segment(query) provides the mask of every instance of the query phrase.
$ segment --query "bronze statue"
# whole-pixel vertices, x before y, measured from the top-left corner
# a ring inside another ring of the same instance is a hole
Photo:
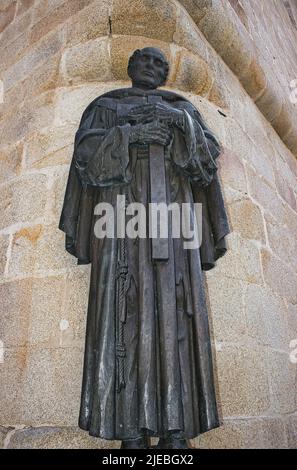
[[[213,268],[216,260],[226,252],[225,237],[229,229],[218,177],[216,160],[220,153],[220,146],[212,133],[206,126],[197,110],[189,101],[175,93],[157,88],[166,83],[169,66],[163,53],[155,48],[145,48],[134,52],[129,61],[128,73],[132,81],[132,87],[109,92],[95,99],[84,112],[75,139],[75,145],[59,228],[66,233],[66,249],[78,259],[78,264],[91,263],[91,273],[82,392],[79,425],[93,436],[122,441],[122,448],[149,448],[151,436],[160,437],[158,448],[188,448],[188,440],[219,425],[214,387],[210,337],[202,271]],[[101,202],[109,203],[116,211],[118,195],[124,197],[125,203],[137,202],[146,207],[151,203],[202,203],[202,245],[195,249],[185,249],[182,238],[165,237],[109,237],[99,238],[95,235],[96,207]]]

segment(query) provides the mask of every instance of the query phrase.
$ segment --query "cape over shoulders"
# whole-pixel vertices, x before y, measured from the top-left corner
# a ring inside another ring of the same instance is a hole
[[[187,99],[180,95],[174,92],[166,90],[160,89],[149,90],[147,91],[134,87],[128,87],[130,88],[125,88],[112,90],[98,97],[97,99],[103,98],[107,98],[120,99],[131,96],[139,96],[156,95],[160,95],[165,99],[169,101],[188,101]]]
[[[195,107],[191,102],[182,96],[174,92],[166,90],[161,89],[157,89],[146,91],[136,88],[131,87],[129,88],[124,88],[112,90],[101,95],[95,98],[87,107],[83,113],[80,124],[81,125],[90,113],[97,107],[101,106],[115,111],[117,105],[122,99],[134,96],[139,96],[141,97],[149,95],[157,95],[161,96],[164,100],[178,105],[179,101],[182,105],[186,105],[185,104],[195,111],[200,115],[199,111]]]
[[[64,200],[63,207],[60,219],[59,228],[66,233],[66,250],[70,253],[78,258],[78,264],[86,264],[90,262],[88,254],[88,239],[79,239],[78,225],[80,218],[81,211],[85,212],[85,220],[92,220],[91,207],[90,202],[92,199],[92,187],[88,186],[86,190],[82,185],[78,177],[75,166],[74,153],[70,168],[69,175]],[[204,250],[205,254],[201,255],[203,269],[211,269],[215,264],[215,260],[226,252],[224,238],[229,232],[227,217],[224,206],[219,180],[215,178],[211,185],[207,188],[202,189],[196,188],[194,196],[195,201],[201,202],[198,195],[203,194],[209,202],[210,207],[209,210],[210,214],[216,213],[218,214],[214,222],[208,221],[209,233],[204,239],[211,239],[215,240],[215,245],[208,255],[210,250]],[[96,110],[100,106],[104,107],[112,103],[116,106],[124,98],[135,96],[144,96],[149,92],[130,87],[132,88],[117,89],[103,94],[94,99],[87,107],[82,116],[80,126],[88,128],[88,121],[92,119],[92,115]],[[164,97],[165,101],[170,102],[175,106],[183,106],[202,126],[209,139],[213,137],[209,129],[204,125],[203,120],[199,112],[196,108],[190,101],[174,92],[157,89],[150,92],[152,94],[158,94]],[[207,244],[203,242],[201,251],[203,252],[203,246]]]

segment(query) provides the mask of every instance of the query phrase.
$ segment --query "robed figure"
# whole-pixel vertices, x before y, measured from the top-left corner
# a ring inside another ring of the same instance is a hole
[[[114,440],[122,440],[122,448],[148,448],[150,436],[159,436],[159,448],[187,448],[187,441],[219,425],[214,385],[210,336],[202,270],[211,269],[226,250],[224,238],[228,232],[228,225],[218,178],[216,161],[220,153],[219,144],[202,119],[200,113],[189,101],[175,93],[157,89],[165,84],[169,68],[166,58],[160,50],[153,47],[135,51],[129,61],[128,73],[132,81],[132,87],[109,92],[95,99],[84,112],[75,139],[75,145],[59,228],[66,233],[66,249],[78,259],[78,264],[91,263],[91,272],[82,391],[79,425],[93,436]],[[191,204],[199,201],[202,205],[202,243],[200,248],[185,249],[182,238],[166,237],[155,242],[148,237],[96,237],[96,208],[99,203],[109,203],[116,209],[118,195],[125,197],[126,205],[132,202],[140,203],[147,208],[152,201],[164,198],[166,203]]]

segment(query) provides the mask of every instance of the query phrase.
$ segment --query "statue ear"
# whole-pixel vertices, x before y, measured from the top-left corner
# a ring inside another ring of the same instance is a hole
[[[131,61],[132,63],[134,59],[135,61],[136,56],[140,54],[141,52],[141,50],[140,49],[136,49],[130,57],[129,60],[129,64]]]
[[[132,79],[131,74],[131,70],[133,66],[133,64],[136,58],[140,53],[141,51],[140,49],[136,49],[130,57],[128,63],[127,72],[129,77]]]
[[[165,72],[163,76],[160,80],[160,85],[158,86],[164,86],[166,83],[168,78],[169,72],[169,67],[167,63],[166,67]]]

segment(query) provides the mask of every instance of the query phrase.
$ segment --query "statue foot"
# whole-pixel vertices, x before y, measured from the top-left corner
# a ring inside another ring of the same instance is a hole
[[[170,437],[168,438],[160,438],[158,443],[156,447],[154,448],[159,449],[190,449],[190,448],[186,439],[174,438],[175,437]]]
[[[121,449],[149,449],[150,447],[150,439],[147,437],[140,437],[140,438],[125,440],[123,440],[121,445]]]

